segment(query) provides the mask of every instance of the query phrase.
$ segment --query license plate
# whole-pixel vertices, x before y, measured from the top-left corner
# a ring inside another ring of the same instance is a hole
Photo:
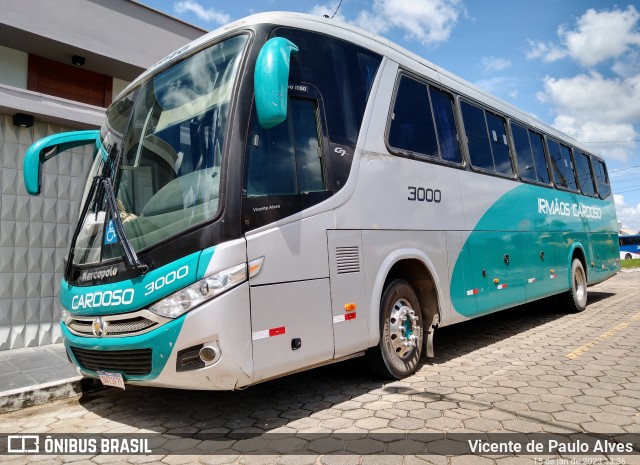
[[[116,387],[124,390],[125,386],[123,378],[121,373],[111,372],[98,371],[97,373],[103,385],[108,386]]]

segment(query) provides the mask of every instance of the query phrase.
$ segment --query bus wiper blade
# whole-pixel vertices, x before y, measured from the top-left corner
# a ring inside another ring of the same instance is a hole
[[[145,273],[149,270],[149,266],[141,262],[126,236],[117,206],[117,201],[109,178],[102,178],[102,186],[107,204],[107,210],[110,218],[113,222],[116,234],[123,248],[125,254],[124,257],[128,265],[141,273]]]
[[[99,179],[97,175],[93,180],[88,193],[85,203],[82,207],[81,213],[79,217],[80,219],[77,223],[70,243],[71,245],[68,257],[66,261],[64,275],[65,279],[70,281],[72,277],[72,272],[75,252],[74,251],[82,226],[84,220],[89,211],[90,204],[93,198],[96,194],[97,187],[99,183]]]

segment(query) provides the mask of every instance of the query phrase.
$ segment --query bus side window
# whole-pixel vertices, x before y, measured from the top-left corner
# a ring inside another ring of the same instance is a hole
[[[527,130],[517,124],[511,123],[511,127],[517,160],[518,170],[521,177],[523,179],[534,181],[538,181],[538,178],[536,174],[536,167],[534,162],[532,149],[529,139]]]
[[[609,184],[609,180],[607,175],[606,168],[603,162],[597,159],[593,159],[593,165],[598,191],[602,199],[609,197],[611,193],[611,189]]]
[[[293,194],[297,192],[296,179],[295,152],[294,153],[292,128],[290,123],[291,118],[270,129],[264,129],[258,124],[254,109],[253,130],[248,142],[248,161],[246,190],[249,197],[255,196],[282,195]]]
[[[536,171],[537,180],[546,184],[550,184],[549,168],[548,165],[544,150],[544,140],[542,135],[530,130],[528,130],[529,136],[531,144]]]
[[[468,144],[469,153],[472,165],[477,168],[493,171],[505,175],[511,176],[513,171],[506,132],[506,122],[503,117],[490,113],[467,102],[461,100],[461,108]]]
[[[453,97],[449,94],[440,90],[430,87],[430,92],[440,149],[441,157],[443,160],[461,164],[462,160],[453,107],[454,105]]]
[[[317,102],[309,99],[291,98],[291,104],[293,132],[295,136],[294,145],[296,157],[296,168],[298,187],[298,193],[316,192],[325,190],[325,185],[322,162],[318,119]]]
[[[461,106],[471,163],[474,167],[493,171],[494,167],[487,130],[485,116],[483,110],[464,101],[461,101]]]
[[[574,151],[574,155],[576,163],[576,169],[580,186],[584,195],[594,196],[596,195],[591,167],[589,161],[589,157],[585,154],[579,151]]]
[[[513,175],[513,167],[511,161],[507,135],[506,134],[506,123],[504,118],[485,111],[486,115],[494,161],[496,172],[508,175]]]
[[[547,145],[549,150],[550,158],[552,163],[555,181],[558,186],[568,189],[577,190],[576,180],[569,148],[551,139],[547,139]]]
[[[543,146],[543,140],[541,135],[512,122],[511,125],[520,177],[525,180],[549,184],[550,181],[548,172],[548,168]]]
[[[258,124],[254,113],[254,120],[248,143],[248,163],[246,180],[246,193],[247,197],[291,195],[325,190],[325,180],[321,154],[319,121],[317,104],[315,100],[291,97],[289,101],[288,117],[284,122],[270,129],[264,129]]]
[[[571,155],[571,149],[565,145],[561,144],[562,164],[564,170],[566,174],[565,175],[567,181],[570,189],[574,190],[578,190],[576,179],[576,174],[574,166]]]
[[[406,76],[402,76],[398,88],[389,133],[389,144],[393,147],[416,154],[421,154],[432,157],[439,157],[435,128],[431,110],[430,99],[427,85]]]
[[[397,91],[389,130],[388,141],[390,146],[417,156],[422,155],[460,164],[462,161],[453,109],[453,99],[451,95],[433,87],[406,76],[401,76]]]

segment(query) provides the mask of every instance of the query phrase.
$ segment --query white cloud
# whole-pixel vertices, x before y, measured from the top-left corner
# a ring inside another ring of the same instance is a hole
[[[425,45],[435,45],[447,40],[463,8],[461,0],[374,0],[371,9],[361,10],[354,19],[347,19],[339,13],[336,17],[343,21],[348,21],[370,32],[381,34],[388,32],[392,29],[398,29],[404,31],[406,40],[415,40]],[[332,15],[338,2],[320,5],[316,3],[309,13],[322,15],[327,14]]]
[[[200,19],[207,22],[211,22],[222,25],[229,23],[231,18],[229,14],[222,13],[212,8],[204,8],[201,4],[194,0],[186,0],[182,1],[174,2],[174,9],[179,14],[190,12],[196,15]]]
[[[540,58],[546,62],[554,62],[567,56],[567,51],[560,48],[556,45],[550,42],[544,43],[546,42],[528,40],[531,49],[526,54],[526,58],[531,59]]]
[[[431,45],[446,41],[457,21],[461,8],[460,0],[415,0],[411,1],[401,0],[374,0],[373,10],[377,15],[381,16],[394,26],[406,31],[408,39],[415,39],[425,45]]]
[[[347,21],[343,14],[338,10],[337,14],[336,11],[339,5],[339,1],[335,1],[328,4],[323,5],[317,4],[313,6],[311,10],[309,10],[309,14],[320,16],[327,16],[330,18],[335,14],[334,20],[343,22],[347,22]]]
[[[593,66],[608,59],[619,57],[629,50],[631,46],[640,45],[640,33],[634,31],[640,15],[633,5],[624,10],[617,10],[598,12],[591,8],[577,21],[577,30],[567,31],[560,27],[559,34],[566,46],[569,55],[585,66]]]
[[[611,143],[591,145],[595,151],[620,161],[626,161],[639,144],[632,142],[618,142],[638,139],[640,118],[640,55],[640,33],[638,29],[640,14],[633,5],[622,10],[614,6],[611,10],[599,11],[590,9],[577,19],[573,29],[561,25],[558,29],[559,45],[552,42],[529,41],[530,48],[526,58],[537,58],[550,62],[569,57],[592,71],[571,77],[557,78],[546,76],[543,81],[544,90],[538,93],[539,100],[550,105],[556,114],[554,126],[583,142],[617,141]],[[594,71],[599,64],[601,72]],[[617,78],[603,77],[614,74]]]
[[[623,227],[635,230],[640,230],[640,203],[635,206],[627,204],[624,200],[624,196],[619,194],[613,194],[617,217],[619,222],[622,222]]]
[[[640,105],[633,102],[640,102],[640,74],[626,79],[608,79],[595,72],[567,78],[553,78],[548,76],[544,78],[544,91],[538,94],[539,100],[552,105],[557,115],[552,125],[582,142],[619,141],[631,141],[640,135],[634,126],[640,121]],[[594,151],[605,154],[610,158],[625,162],[628,158],[630,150],[638,145],[634,142],[615,142],[607,144],[593,144]]]
[[[611,69],[619,76],[625,78],[632,77],[636,75],[640,75],[640,49],[635,51],[631,51],[624,56],[625,60],[616,60]]]
[[[618,58],[633,50],[633,47],[640,45],[640,33],[635,29],[640,18],[640,13],[631,5],[624,10],[616,9],[609,11],[598,11],[590,9],[576,21],[575,29],[569,30],[564,26],[559,26],[558,35],[562,46],[553,43],[529,40],[530,50],[526,53],[527,58],[540,58],[544,61],[551,62],[569,56],[584,66],[591,67],[610,59]]]
[[[353,22],[354,24],[363,29],[375,34],[382,34],[389,31],[390,27],[389,22],[384,18],[382,16],[376,15],[366,10],[361,10],[357,17]]]
[[[497,58],[492,56],[488,57],[484,56],[481,59],[481,63],[483,67],[486,72],[491,72],[500,71],[506,69],[510,67],[512,63],[508,60],[503,58]]]
[[[606,120],[612,122],[632,123],[640,120],[640,75],[625,79],[609,79],[596,72],[592,72],[588,74],[582,74],[569,78],[553,78],[548,76],[544,78],[544,92],[561,113],[568,112],[578,118],[580,114],[584,114],[588,117],[598,116],[598,120]]]

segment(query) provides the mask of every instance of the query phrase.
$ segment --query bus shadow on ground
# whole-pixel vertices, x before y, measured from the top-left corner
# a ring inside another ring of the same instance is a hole
[[[562,310],[562,306],[555,298],[551,297],[493,313],[457,324],[437,329],[434,336],[435,358],[430,361],[435,364],[445,363],[460,356],[466,355],[487,346],[562,318],[572,314]],[[615,295],[614,293],[589,291],[586,311],[588,312],[589,306]]]
[[[196,391],[130,386],[124,391],[112,388],[81,396],[80,402],[88,410],[100,416],[107,422],[114,422],[140,431],[172,434],[184,437],[196,437],[201,434],[226,435],[241,434],[260,435],[289,425],[295,429],[320,428],[327,410],[345,409],[356,398],[373,392],[377,395],[408,392],[406,386],[377,378],[368,371],[362,357],[314,369],[256,385],[240,391],[226,392]],[[435,349],[436,357],[422,363],[436,366],[564,317],[562,313],[557,312],[551,302],[539,301],[436,330]],[[436,389],[420,388],[420,395],[445,400],[447,396]],[[589,296],[589,303],[601,301],[615,294],[593,291]],[[327,420],[333,417],[327,413]]]

